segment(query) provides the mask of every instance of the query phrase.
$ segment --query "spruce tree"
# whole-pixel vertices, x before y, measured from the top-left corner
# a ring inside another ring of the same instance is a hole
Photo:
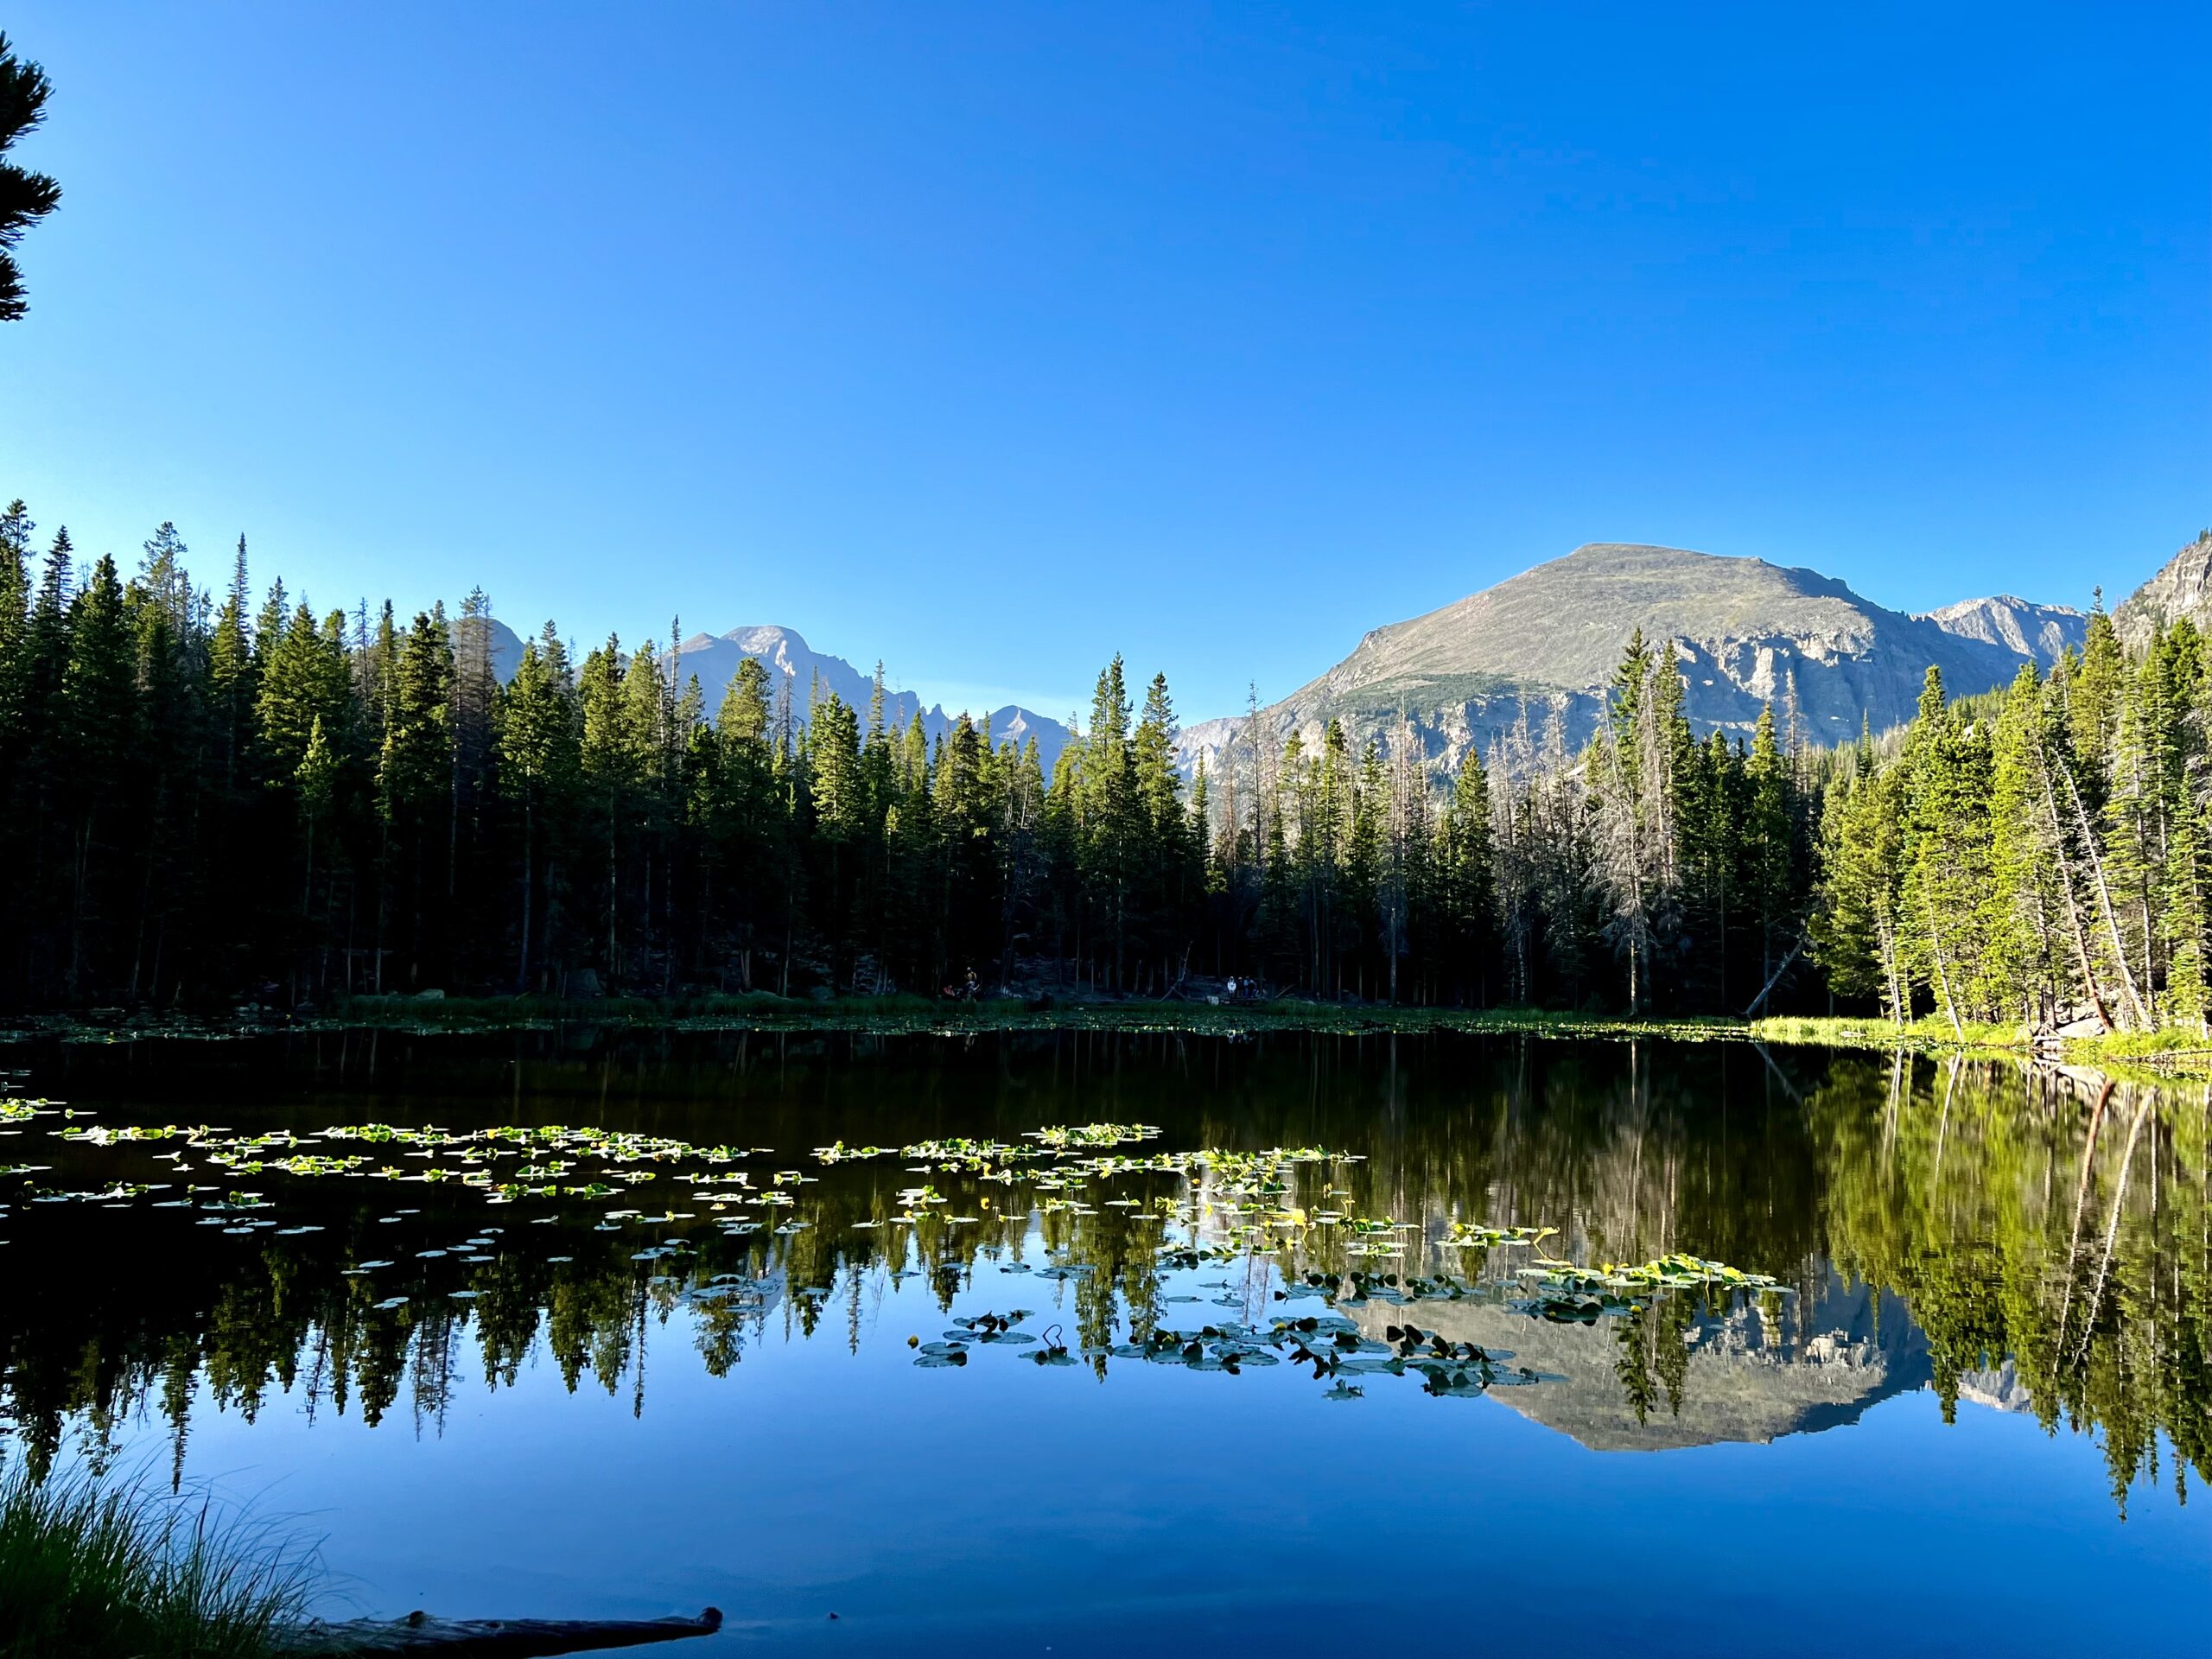
[[[1788,764],[1778,746],[1773,706],[1769,703],[1762,707],[1749,755],[1742,764],[1744,791],[1741,842],[1745,888],[1756,917],[1759,943],[1759,984],[1764,995],[1782,953],[1792,948],[1789,939],[1796,927],[1795,857],[1796,814]],[[1727,810],[1734,803],[1724,800],[1721,810]]]
[[[2202,808],[2179,815],[2175,823],[2166,871],[2161,925],[2168,954],[2164,1009],[2168,1019],[2191,1030],[2201,1038],[2208,1034],[2208,1012],[2212,1012],[2212,970],[2208,965],[2205,810]]]
[[[60,187],[51,176],[29,170],[5,159],[9,149],[41,124],[52,89],[50,79],[38,64],[19,57],[4,33],[0,33],[0,321],[20,320],[28,311],[28,298],[16,251],[23,234],[60,205]]]
[[[518,892],[516,989],[522,994],[531,991],[534,931],[543,908],[537,901],[541,845],[548,819],[558,820],[581,783],[582,721],[572,689],[563,683],[563,664],[533,640],[526,645],[514,676],[497,702],[497,742],[499,787],[520,823],[520,868]]]
[[[1457,1001],[1481,1004],[1488,1001],[1488,969],[1494,944],[1496,878],[1490,782],[1476,746],[1471,741],[1461,759],[1444,812],[1438,822],[1434,886],[1443,970]]]
[[[452,653],[446,626],[435,613],[417,613],[400,647],[389,699],[377,777],[379,816],[385,833],[391,910],[404,906],[402,955],[404,983],[417,988],[443,964],[436,958],[438,909],[445,887],[442,861],[446,849],[451,785]]]

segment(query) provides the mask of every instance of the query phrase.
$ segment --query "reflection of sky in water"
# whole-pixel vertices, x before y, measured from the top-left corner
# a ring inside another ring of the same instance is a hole
[[[1117,1652],[1195,1640],[1308,1639],[1315,1617],[1377,1639],[1409,1616],[1422,1643],[1667,1652],[1913,1652],[2191,1651],[2208,1573],[2202,1508],[2172,1502],[2170,1448],[2118,1518],[2100,1438],[2041,1426],[1993,1365],[1962,1379],[1955,1422],[1943,1423],[1928,1342],[1904,1303],[1806,1259],[1762,1255],[1758,1229],[1700,1217],[1697,1186],[1732,1187],[1764,1157],[1815,1167],[1831,1234],[1864,1256],[1885,1224],[1918,1247],[1942,1243],[1906,1198],[1997,1192],[1983,1230],[2003,1227],[2012,1143],[2040,1135],[2083,1145],[2082,1107],[1992,1135],[1961,1126],[1998,1096],[1888,1100],[1861,1075],[1802,1063],[1804,1101],[1749,1107],[1743,1082],[1687,1056],[1684,1105],[1621,1104],[1602,1057],[1572,1082],[1471,1118],[1427,1105],[1418,1065],[1397,1122],[1361,1122],[1358,1076],[1341,1102],[1255,1122],[1247,1146],[1317,1140],[1366,1152],[1353,1180],[1362,1213],[1422,1218],[1414,1262],[1360,1264],[1433,1273],[1444,1217],[1562,1222],[1579,1260],[1598,1242],[1720,1250],[1801,1287],[1774,1314],[1740,1295],[1643,1334],[1686,1344],[1672,1410],[1663,1384],[1644,1423],[1630,1409],[1621,1317],[1554,1325],[1511,1310],[1510,1294],[1345,1309],[1371,1341],[1395,1322],[1512,1351],[1546,1380],[1482,1399],[1430,1399],[1417,1376],[1353,1377],[1363,1397],[1332,1404],[1309,1370],[1285,1363],[1232,1376],[1132,1360],[1040,1367],[1033,1344],[979,1344],[960,1370],[919,1370],[906,1338],[942,1339],[954,1319],[1021,1307],[1077,1344],[1077,1285],[976,1264],[943,1309],[929,1274],[828,1268],[764,1273],[737,1362],[711,1375],[690,1306],[649,1306],[612,1389],[587,1370],[572,1392],[541,1338],[507,1384],[486,1385],[473,1303],[450,1349],[442,1421],[417,1421],[410,1378],[377,1428],[334,1408],[311,1348],[250,1421],[196,1384],[183,1470],[328,1533],[327,1558],[363,1610],[588,1617],[724,1608],[730,1629],[694,1652],[772,1637],[801,1649]],[[414,1186],[351,1187],[337,1210],[282,1217],[331,1230],[288,1240],[188,1237],[166,1264],[146,1242],[188,1230],[184,1214],[126,1216],[138,1268],[196,1284],[220,1250],[327,1249],[349,1221],[420,1206],[426,1214],[361,1234],[404,1238],[385,1258],[491,1237],[493,1256],[627,1258],[668,1228],[601,1236]],[[1274,1301],[1264,1269],[1245,1308],[1217,1304],[1236,1270],[1211,1261],[1162,1276],[1160,1322],[1175,1328],[1328,1311],[1314,1300]],[[2084,1217],[2084,1275],[2105,1270],[2105,1219],[2136,1213],[2113,1166],[2133,1121],[2112,1106],[2089,1182],[2055,1185],[2050,1225]],[[801,1205],[829,1203],[842,1249],[874,1250],[857,1198],[922,1181],[895,1160],[823,1173]],[[124,1459],[167,1470],[173,1446],[155,1402],[115,1428]],[[1024,1090],[1031,1122],[1084,1121],[1089,1093]],[[1542,1157],[1531,1102],[1588,1120]],[[2202,1199],[2180,1190],[2180,1122],[2165,1130],[2163,1205]],[[1943,1154],[1893,1168],[1919,1112]],[[811,1337],[801,1336],[792,1287],[830,1286]],[[709,1276],[728,1262],[638,1262],[637,1275]],[[810,1135],[776,1120],[779,1148],[835,1138],[805,1101]],[[1869,1124],[1872,1175],[1833,1136]],[[1813,1135],[1777,1147],[1775,1124],[1809,1116]],[[363,1121],[323,1098],[300,1122]],[[1021,1255],[1043,1265],[1047,1227],[1030,1229]],[[1713,1216],[1767,1201],[1719,1191]],[[2123,1274],[2134,1243],[2116,1228],[2112,1257]],[[968,1128],[1009,1133],[1000,1106]],[[1793,1222],[1770,1248],[1818,1240]],[[448,1099],[426,1121],[460,1122]]]
[[[930,1296],[913,1283],[885,1297],[856,1355],[830,1330],[786,1340],[779,1326],[725,1377],[708,1376],[680,1319],[649,1338],[649,1408],[588,1385],[572,1395],[542,1362],[497,1395],[463,1383],[442,1434],[416,1438],[401,1418],[376,1431],[325,1413],[311,1429],[293,1396],[275,1401],[251,1430],[234,1414],[199,1415],[188,1467],[276,1508],[310,1512],[366,1605],[493,1613],[656,1614],[709,1602],[802,1641],[827,1641],[830,1611],[847,1644],[958,1638],[970,1650],[1129,1651],[1134,1620],[1230,1637],[1302,1608],[1366,1620],[1450,1601],[1452,1625],[1492,1640],[1553,1644],[1579,1629],[1656,1650],[1772,1652],[1861,1651],[1877,1606],[1882,1651],[1955,1651],[1967,1632],[2014,1652],[2094,1651],[2119,1628],[2185,1651],[2205,1580],[2202,1526],[2173,1506],[2142,1504],[2123,1529],[2113,1519],[2096,1449],[2083,1438],[2046,1439],[2031,1418],[1969,1409],[1947,1427],[1927,1392],[1892,1398],[1844,1432],[1650,1455],[1593,1452],[1493,1402],[1433,1401],[1399,1379],[1338,1408],[1286,1366],[1232,1378],[1132,1363],[1096,1378],[989,1351],[957,1372],[913,1369],[902,1338],[943,1323]]]

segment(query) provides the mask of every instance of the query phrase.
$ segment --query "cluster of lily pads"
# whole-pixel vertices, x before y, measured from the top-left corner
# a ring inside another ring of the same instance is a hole
[[[73,1124],[53,1132],[65,1141],[88,1146],[176,1142],[176,1150],[156,1154],[183,1172],[219,1169],[232,1179],[277,1173],[296,1177],[357,1177],[423,1184],[449,1184],[479,1192],[493,1205],[529,1198],[600,1200],[663,1178],[725,1190],[695,1193],[715,1210],[790,1204],[777,1190],[814,1179],[797,1170],[774,1172],[761,1192],[752,1191],[753,1174],[728,1166],[769,1151],[576,1126],[496,1127],[465,1131],[375,1123],[335,1126],[306,1136],[283,1129],[246,1135],[207,1124],[111,1126]],[[704,1170],[666,1172],[660,1165],[702,1164]],[[377,1148],[367,1152],[331,1151],[333,1144]]]
[[[1058,1324],[1028,1332],[1029,1310],[969,1314],[932,1339],[911,1338],[918,1366],[953,1369],[984,1345],[1023,1351],[1040,1366],[1136,1361],[1231,1375],[1289,1363],[1331,1385],[1326,1398],[1357,1399],[1369,1375],[1418,1376],[1433,1395],[1462,1398],[1541,1380],[1504,1352],[1450,1338],[1406,1319],[1377,1339],[1363,1332],[1346,1310],[1474,1299],[1544,1319],[1593,1321],[1676,1289],[1781,1292],[1777,1281],[1680,1253],[1639,1265],[1579,1266],[1546,1253],[1555,1229],[1452,1221],[1436,1246],[1468,1254],[1471,1274],[1404,1273],[1396,1267],[1422,1226],[1360,1211],[1342,1173],[1356,1155],[1319,1147],[1156,1149],[1160,1128],[1141,1123],[1090,1123],[1033,1129],[1013,1141],[948,1136],[892,1146],[830,1144],[813,1150],[818,1166],[899,1159],[913,1179],[887,1211],[846,1224],[857,1229],[910,1228],[935,1259],[944,1226],[984,1227],[982,1255],[1003,1274],[1066,1282],[1092,1280],[1099,1267],[1048,1247],[1041,1262],[1010,1257],[992,1239],[1017,1244],[1036,1222],[1116,1211],[1128,1227],[1160,1228],[1140,1284],[1128,1268],[1117,1278],[1149,1312],[1120,1341],[1071,1345]],[[208,1124],[111,1126],[81,1122],[52,1102],[0,1101],[0,1133],[16,1134],[42,1116],[72,1119],[48,1133],[81,1147],[147,1146],[177,1171],[179,1183],[130,1182],[64,1190],[23,1189],[30,1202],[125,1205],[158,1193],[157,1207],[200,1210],[200,1224],[237,1236],[318,1232],[314,1225],[279,1227],[268,1193],[248,1184],[267,1175],[449,1184],[498,1205],[528,1200],[603,1202],[659,1180],[690,1189],[689,1208],[605,1208],[594,1231],[705,1219],[728,1235],[789,1236],[809,1225],[796,1198],[817,1175],[760,1166],[772,1150],[566,1125],[456,1129],[369,1123],[245,1135]],[[691,1304],[743,1313],[766,1307],[768,1281],[728,1274],[688,1287],[681,1267],[696,1246],[676,1233],[636,1252],[650,1283]],[[454,1247],[412,1252],[473,1264],[494,1261],[502,1229],[486,1225]],[[1187,1329],[1159,1321],[1158,1309],[1207,1300],[1229,1313]],[[1243,1276],[1173,1287],[1157,1275],[1238,1268]],[[359,1278],[397,1265],[375,1259],[344,1269]],[[0,1165],[0,1175],[31,1177],[40,1166]],[[408,1303],[398,1295],[374,1304],[387,1311]],[[1007,1189],[996,1203],[975,1189]],[[1153,1177],[1173,1185],[1142,1194]]]
[[[1452,1338],[1411,1324],[1388,1325],[1383,1340],[1363,1335],[1354,1319],[1338,1311],[1275,1315],[1261,1325],[1226,1319],[1189,1330],[1154,1327],[1121,1342],[1070,1348],[1058,1323],[1033,1334],[1018,1328],[1035,1315],[1019,1307],[1005,1313],[988,1312],[956,1319],[937,1341],[909,1337],[917,1365],[926,1370],[964,1367],[975,1348],[988,1345],[1020,1347],[1038,1366],[1068,1366],[1087,1360],[1103,1370],[1111,1361],[1131,1361],[1234,1376],[1287,1363],[1332,1385],[1323,1397],[1342,1402],[1363,1397],[1365,1384],[1351,1380],[1383,1375],[1421,1377],[1426,1393],[1437,1397],[1474,1398],[1496,1387],[1527,1386],[1547,1379],[1528,1367],[1513,1365],[1513,1353]],[[1465,1295],[1465,1286],[1426,1280],[1408,1295],[1393,1286],[1372,1287],[1394,1300]],[[1282,1298],[1333,1294],[1319,1275],[1311,1275]],[[1346,1283],[1347,1300],[1365,1300],[1367,1286]]]
[[[14,1136],[24,1134],[24,1127],[39,1116],[55,1115],[60,1109],[44,1099],[7,1096],[0,1097],[0,1136]],[[44,1173],[48,1166],[24,1161],[0,1162],[0,1179],[10,1179]],[[0,1202],[0,1218],[9,1215],[11,1205]],[[0,1236],[0,1245],[8,1242],[4,1236]]]
[[[919,1141],[896,1147],[836,1144],[815,1149],[817,1160],[831,1165],[893,1157],[906,1160],[912,1173],[1026,1188],[1039,1215],[1094,1216],[1103,1207],[1122,1210],[1132,1223],[1184,1226],[1220,1255],[1270,1250],[1315,1228],[1341,1230],[1351,1255],[1402,1255],[1404,1235],[1419,1230],[1414,1224],[1357,1215],[1346,1203],[1348,1190],[1329,1185],[1312,1208],[1294,1203],[1294,1185],[1300,1166],[1348,1165],[1357,1155],[1313,1147],[1240,1150],[1218,1148],[1137,1154],[1112,1150],[1159,1138],[1159,1128],[1141,1124],[1095,1123],[1027,1131],[1018,1143],[959,1138]],[[1094,1205],[1085,1195],[1092,1185],[1146,1175],[1166,1175],[1181,1183],[1187,1197],[1109,1198]],[[896,1220],[914,1224],[953,1202],[932,1181],[901,1189]],[[946,1212],[946,1221],[975,1223],[982,1217]]]
[[[1519,1270],[1529,1294],[1510,1304],[1516,1310],[1554,1322],[1593,1322],[1600,1317],[1625,1313],[1661,1292],[1719,1290],[1787,1294],[1788,1288],[1773,1276],[1747,1272],[1720,1262],[1682,1253],[1674,1253],[1637,1266],[1606,1263],[1586,1268],[1565,1262],[1541,1261]]]

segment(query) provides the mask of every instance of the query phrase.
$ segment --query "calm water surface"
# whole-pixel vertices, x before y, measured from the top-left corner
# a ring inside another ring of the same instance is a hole
[[[346,1035],[14,1049],[12,1091],[68,1109],[0,1123],[0,1456],[60,1468],[88,1458],[214,1491],[325,1535],[332,1613],[638,1617],[721,1606],[725,1632],[669,1651],[1090,1653],[1249,1641],[1696,1654],[2200,1652],[2211,1584],[2212,1242],[2205,1091],[2113,1089],[1995,1069],[1751,1048],[1389,1038],[644,1036],[575,1031],[491,1038]],[[1689,1256],[1640,1278],[1605,1268]]]

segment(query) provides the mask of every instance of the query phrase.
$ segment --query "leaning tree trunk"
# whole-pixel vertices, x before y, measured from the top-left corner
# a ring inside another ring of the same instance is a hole
[[[2038,746],[2037,753],[2039,772],[2053,835],[2053,855],[2056,863],[2060,887],[2065,899],[2070,933],[2085,989],[2102,1030],[2107,1034],[2114,1031],[2114,1023],[2098,983],[2071,872],[2063,849],[2064,830],[2058,814],[2048,764]]]
[[[2091,827],[2070,773],[2066,776],[2070,798],[2083,840],[2084,849],[2099,903],[2101,915],[2128,1001],[2139,1027],[2148,1031],[2153,1023],[2134,979],[2124,940],[2120,932],[2107,882]]]

